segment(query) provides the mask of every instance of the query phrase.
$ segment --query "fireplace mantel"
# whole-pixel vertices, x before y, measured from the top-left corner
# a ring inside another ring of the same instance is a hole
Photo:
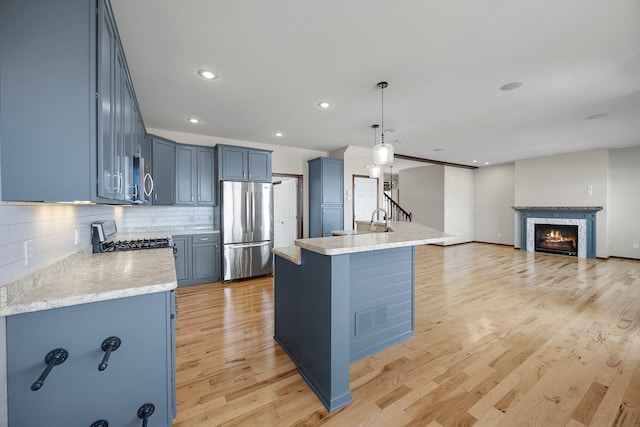
[[[562,207],[557,206],[553,207],[543,206],[512,206],[512,209],[516,210],[527,211],[566,211],[589,212],[596,212],[604,209],[600,206],[590,207]]]
[[[545,219],[548,219],[548,223],[553,223],[560,224],[564,222],[571,223],[576,222],[580,224],[581,229],[584,234],[586,246],[580,252],[579,257],[596,258],[596,213],[604,208],[598,206],[590,207],[583,207],[577,206],[573,207],[527,206],[512,206],[513,209],[519,212],[520,216],[520,224],[521,250],[533,251],[529,248],[527,230],[530,232],[532,227],[527,226],[536,223],[546,223]]]

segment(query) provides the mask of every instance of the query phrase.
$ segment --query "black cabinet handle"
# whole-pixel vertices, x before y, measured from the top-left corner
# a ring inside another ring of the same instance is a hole
[[[98,370],[101,371],[105,370],[107,367],[107,363],[111,354],[111,352],[116,350],[120,347],[121,343],[120,337],[112,336],[107,338],[103,341],[101,345],[101,349],[105,352],[105,354],[101,362],[98,367]]]
[[[108,427],[109,425],[108,421],[107,421],[103,419],[96,421],[93,423],[92,423],[90,427]]]
[[[67,359],[69,354],[67,350],[60,348],[52,350],[45,356],[44,363],[47,365],[45,369],[38,379],[31,386],[31,391],[36,391],[40,389],[43,385],[44,381],[54,366],[61,364]]]
[[[143,405],[138,409],[137,414],[138,418],[143,419],[143,422],[142,427],[147,427],[148,418],[152,415],[155,409],[155,406],[151,403],[147,403]]]

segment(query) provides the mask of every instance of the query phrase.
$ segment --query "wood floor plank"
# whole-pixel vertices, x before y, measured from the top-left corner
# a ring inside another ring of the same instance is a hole
[[[383,427],[422,426],[437,427],[460,426],[640,426],[640,261],[619,259],[589,260],[524,252],[509,247],[476,243],[446,247],[422,246],[415,249],[415,337],[352,364],[349,372],[354,403],[330,415],[298,374],[293,363],[273,340],[273,278],[263,277],[229,284],[215,283],[177,289],[178,318],[176,339],[177,427],[246,426],[379,426]]]

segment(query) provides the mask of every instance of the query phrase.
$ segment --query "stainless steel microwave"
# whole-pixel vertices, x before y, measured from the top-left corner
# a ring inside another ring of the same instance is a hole
[[[133,203],[142,204],[150,203],[153,190],[153,179],[150,173],[150,164],[145,162],[144,158],[137,156],[133,156]]]

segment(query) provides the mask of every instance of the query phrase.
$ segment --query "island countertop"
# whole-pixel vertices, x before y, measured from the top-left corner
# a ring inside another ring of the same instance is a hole
[[[347,234],[339,236],[301,239],[296,240],[295,244],[301,248],[325,255],[336,255],[376,250],[437,243],[444,243],[454,241],[455,237],[441,231],[413,222],[390,221],[389,226],[393,231],[388,232]],[[275,249],[274,253],[279,254]]]
[[[49,309],[158,292],[168,291],[176,288],[177,282],[172,248],[132,251],[119,251],[95,254],[85,252],[76,254],[71,261],[66,261],[67,265],[40,273],[35,277],[30,277],[11,283],[0,289],[0,315],[4,316]]]

